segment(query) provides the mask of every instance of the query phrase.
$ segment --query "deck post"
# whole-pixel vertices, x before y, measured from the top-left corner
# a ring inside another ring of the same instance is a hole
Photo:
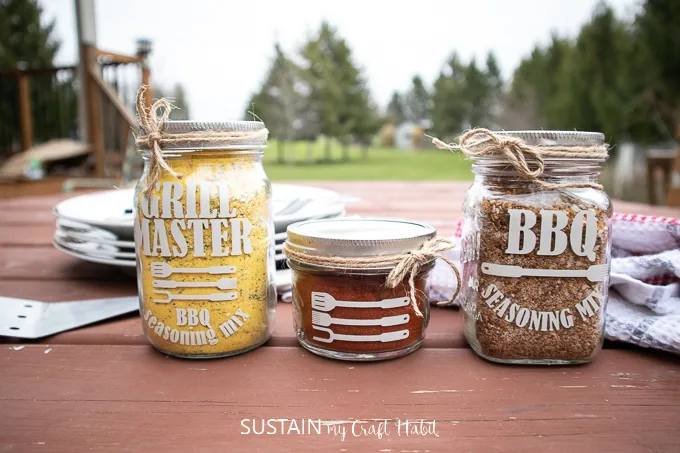
[[[95,12],[94,0],[75,0],[75,7],[80,55],[79,75],[82,85],[79,98],[80,122],[80,134],[89,143],[96,158],[95,173],[97,177],[104,177],[104,144],[101,94],[90,74],[99,70],[97,60]]]
[[[147,106],[151,107],[153,100],[153,91],[151,86],[150,77],[149,55],[150,55],[152,48],[152,44],[151,40],[144,38],[139,38],[136,42],[137,49],[136,56],[141,64],[141,84],[147,87],[144,100]]]
[[[105,176],[104,133],[101,90],[93,78],[92,73],[99,71],[96,54],[96,48],[92,46],[84,45],[81,54],[83,57],[81,64],[85,65],[86,71],[84,81],[85,98],[86,102],[85,110],[87,114],[87,126],[88,142],[91,146],[95,156],[95,176],[100,178]]]
[[[31,110],[30,90],[29,79],[26,73],[20,70],[17,75],[18,95],[18,104],[19,120],[20,134],[21,150],[26,151],[32,147],[33,133],[33,128]]]

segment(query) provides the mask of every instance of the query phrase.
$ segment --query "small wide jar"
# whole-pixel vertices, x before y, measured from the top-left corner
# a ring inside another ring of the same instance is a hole
[[[195,142],[163,145],[162,155],[170,168],[179,174],[181,179],[161,168],[158,180],[149,193],[143,191],[152,172],[151,151],[142,149],[146,167],[135,192],[135,233],[139,295],[143,329],[149,341],[156,349],[169,355],[187,358],[210,358],[230,356],[253,349],[269,339],[274,322],[276,297],[274,280],[273,223],[271,212],[271,186],[261,162],[265,144],[263,123],[243,121],[211,123],[187,121],[166,121],[164,134],[196,134]],[[261,138],[221,142],[214,137],[202,142],[200,133],[207,130],[215,133],[235,131]]]
[[[603,134],[584,132],[521,131],[493,133],[498,137],[519,139],[530,146],[548,150],[546,156],[559,153],[550,150],[559,147],[565,155],[573,148],[578,157],[544,157],[545,168],[538,182],[519,174],[504,155],[490,155],[473,158],[474,183],[467,193],[464,208],[462,254],[464,287],[462,300],[465,335],[472,348],[481,356],[491,361],[518,364],[577,364],[591,361],[602,348],[609,278],[611,203],[606,193],[597,186],[603,160],[601,151],[596,158],[588,158],[588,150],[605,150]],[[527,160],[534,169],[536,161]]]
[[[422,342],[429,319],[428,290],[427,278],[435,260],[424,264],[414,279],[416,300],[420,315],[416,311],[412,303],[408,281],[404,281],[391,288],[385,282],[394,265],[372,265],[372,261],[388,255],[399,255],[417,249],[436,235],[435,229],[428,225],[402,221],[358,219],[304,221],[290,226],[286,246],[289,266],[293,271],[293,296],[295,328],[298,340],[303,347],[320,356],[351,361],[378,361],[403,356],[416,350]]]

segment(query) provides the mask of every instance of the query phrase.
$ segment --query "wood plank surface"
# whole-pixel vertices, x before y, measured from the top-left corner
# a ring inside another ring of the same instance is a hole
[[[320,359],[298,347],[292,325],[292,306],[279,303],[275,333],[265,347],[239,357],[222,360],[191,361],[168,358],[148,346],[137,315],[130,315],[26,344],[6,338],[0,348],[0,451],[212,451],[256,451],[291,450],[403,452],[468,451],[559,451],[680,452],[680,360],[675,356],[631,347],[627,350],[606,349],[592,365],[577,367],[503,367],[480,360],[466,345],[458,310],[434,309],[423,347],[411,356],[383,363],[359,364]],[[55,250],[51,244],[55,218],[50,209],[66,195],[0,200],[0,295],[54,302],[93,298],[136,295],[135,278],[115,268],[79,261]],[[468,183],[432,182],[419,183],[305,182],[300,184],[329,188],[361,199],[348,205],[348,213],[366,216],[390,216],[432,223],[444,236],[454,233]],[[322,419],[322,435],[241,435],[241,419]],[[435,420],[439,437],[397,434],[395,419]],[[680,209],[614,202],[616,211],[680,218]],[[352,429],[377,428],[385,417],[391,432],[380,440],[374,435],[353,436]],[[338,436],[328,433],[329,427],[338,429]],[[344,427],[347,435],[343,442],[339,434]]]
[[[55,227],[54,222],[46,224],[34,224],[0,225],[0,247],[7,246],[7,247],[22,246],[43,246],[50,247],[52,243],[52,237],[55,231]]]
[[[0,247],[0,280],[34,280],[38,281],[60,279],[81,280],[79,279],[130,280],[130,275],[134,272],[134,268],[119,268],[101,264],[88,262],[77,259],[63,253],[52,247],[41,246],[41,247],[24,246],[8,247]]]
[[[273,451],[311,450],[323,452],[354,451],[520,451],[641,452],[677,452],[680,448],[678,421],[680,414],[680,365],[648,353],[606,350],[601,358],[589,366],[573,368],[502,367],[482,361],[467,349],[424,349],[402,359],[375,364],[350,363],[320,359],[298,348],[262,348],[245,355],[224,360],[190,361],[166,358],[146,346],[27,346],[19,350],[7,346],[0,350],[0,405],[0,451],[108,451]],[[264,419],[319,419],[325,424],[321,434],[243,435],[242,419],[254,419],[257,424]],[[438,436],[397,435],[395,420],[434,420]],[[351,431],[379,424],[379,419],[389,419],[390,434],[381,439],[373,435],[354,436]],[[328,426],[347,429],[345,440],[326,431]]]

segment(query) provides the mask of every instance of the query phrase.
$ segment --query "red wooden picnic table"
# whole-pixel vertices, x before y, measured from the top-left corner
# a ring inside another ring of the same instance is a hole
[[[219,360],[193,361],[166,357],[147,345],[137,316],[131,315],[30,343],[5,338],[0,353],[0,451],[227,451],[362,451],[385,452],[496,451],[680,451],[680,362],[676,356],[610,342],[594,363],[575,367],[525,367],[496,365],[480,359],[466,346],[457,309],[434,309],[426,340],[420,350],[405,358],[379,363],[350,363],[319,358],[298,347],[293,331],[290,305],[279,303],[275,336],[263,347],[239,357]],[[136,283],[129,276],[107,266],[81,262],[56,251],[50,242],[55,227],[51,207],[65,196],[0,200],[0,295],[48,301],[74,300],[136,294]],[[453,234],[467,184],[442,182],[413,183],[391,182],[305,182],[359,197],[361,201],[349,205],[349,214],[395,217],[430,222],[444,235]],[[680,217],[680,209],[653,207],[616,201],[616,211]],[[265,419],[278,433],[257,435]],[[419,434],[407,422],[428,421]]]

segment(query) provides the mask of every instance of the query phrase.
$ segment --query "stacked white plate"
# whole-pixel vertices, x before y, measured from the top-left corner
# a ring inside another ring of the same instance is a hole
[[[54,246],[64,253],[83,260],[129,268],[135,268],[135,250],[133,236],[133,189],[127,189],[93,193],[74,197],[64,201],[55,206],[54,213],[57,217],[56,228],[53,240]],[[281,251],[286,235],[286,226],[299,221],[320,218],[334,218],[344,216],[346,197],[329,190],[311,187],[274,183],[273,188],[273,206],[275,229],[274,237],[277,267],[281,269],[285,267],[285,258]]]

